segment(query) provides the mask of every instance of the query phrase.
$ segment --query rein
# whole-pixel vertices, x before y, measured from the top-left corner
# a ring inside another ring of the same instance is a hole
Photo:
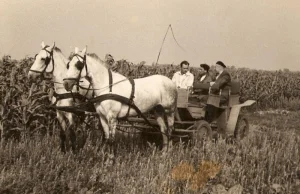
[[[87,76],[88,74],[88,70],[86,62],[86,55],[84,55],[84,57],[81,56],[77,54],[73,55],[76,57],[77,57],[78,61],[75,65],[79,70],[80,68],[80,72],[77,77],[78,78],[64,78],[63,81],[67,80],[71,81],[75,81],[77,86],[78,87],[79,87],[79,83],[81,78],[83,77],[81,76],[83,68],[85,68],[86,72],[86,76],[83,78],[85,78],[91,83],[89,76]],[[82,63],[78,58],[78,57],[82,59]]]
[[[59,82],[51,80],[53,78],[47,78],[44,73],[53,74],[55,68],[55,64],[53,54],[53,49],[50,51],[49,52],[46,48],[50,47],[47,45],[41,50],[44,50],[50,55],[45,58],[45,66],[43,70],[42,71],[34,70],[30,69],[29,71],[37,73],[41,74],[40,75],[42,80],[43,80],[57,84],[64,84]],[[75,98],[80,100],[82,101],[86,101],[87,99],[86,94],[87,96],[87,92],[84,96],[78,93],[79,88],[77,88],[77,92],[75,93],[67,93],[59,94],[54,91],[50,96],[54,96],[56,99],[54,103],[55,106],[59,100],[65,99],[72,98],[75,103]],[[46,72],[47,69],[50,63],[51,60],[52,62],[52,69],[50,72]],[[91,83],[90,82],[89,88],[91,87]],[[87,71],[87,66],[86,69]]]
[[[71,81],[75,81],[76,83],[77,88],[79,89],[79,88],[87,90],[86,94],[84,96],[86,97],[88,93],[88,92],[92,90],[93,92],[92,96],[94,97],[95,96],[95,92],[96,90],[101,91],[103,91],[109,88],[109,93],[112,93],[112,86],[127,80],[127,78],[124,79],[117,82],[113,83],[112,73],[110,69],[108,68],[109,81],[109,85],[102,88],[98,89],[91,88],[92,82],[92,80],[90,76],[88,76],[88,67],[86,61],[86,55],[83,56],[83,57],[77,54],[75,54],[74,57],[77,57],[78,61],[75,65],[80,71],[77,77],[75,78],[64,78],[63,81],[67,80]],[[79,85],[80,79],[84,78],[90,83],[88,87],[88,88]],[[83,69],[84,68],[85,68],[86,74],[86,76],[81,76]],[[134,86],[134,82],[130,80],[130,83],[133,83]],[[78,59],[81,58],[82,60],[82,62]],[[133,94],[130,95],[132,96],[131,98],[133,99]],[[134,92],[134,87],[132,91]],[[129,114],[129,109],[128,112]]]
[[[135,104],[133,98],[134,100],[135,86],[134,79],[129,78],[126,78],[115,83],[113,83],[113,79],[111,70],[108,68],[109,81],[109,85],[99,89],[90,89],[90,86],[89,86],[88,90],[93,90],[93,92],[96,90],[104,90],[108,88],[109,88],[109,93],[105,94],[89,99],[84,103],[79,104],[79,106],[71,107],[58,107],[65,110],[68,110],[72,112],[71,110],[72,108],[74,112],[74,107],[76,112],[86,112],[79,109],[84,108],[95,103],[101,103],[102,101],[109,100],[114,100],[124,104],[128,105],[128,110],[126,114],[123,118],[127,118],[129,115],[130,109],[134,109],[138,115],[142,117],[146,123],[154,129],[158,128],[150,122],[147,118]],[[83,88],[83,87],[79,85],[80,79],[84,77],[80,75],[85,67],[86,72],[86,76],[83,78],[86,78],[90,83],[90,85],[92,84],[92,80],[91,79],[88,75],[88,70],[86,60],[86,55],[83,57],[77,54],[75,55],[78,59],[78,61],[75,65],[80,71],[80,72],[77,77],[78,78],[66,78],[62,79],[65,81],[68,80],[77,82],[76,83],[77,87]],[[124,81],[126,80],[130,80],[129,81],[132,86],[132,88],[131,93],[129,98],[116,94],[112,94],[112,86]],[[82,62],[80,61],[78,57],[82,58]],[[167,134],[165,134],[169,137],[171,135]]]

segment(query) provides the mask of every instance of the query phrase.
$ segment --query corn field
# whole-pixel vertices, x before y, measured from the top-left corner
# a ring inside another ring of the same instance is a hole
[[[14,60],[9,56],[4,56],[0,61],[0,118],[1,140],[0,161],[1,167],[0,178],[0,193],[164,193],[168,194],[183,193],[231,193],[235,190],[243,190],[243,193],[300,193],[300,185],[296,181],[300,180],[299,161],[299,136],[294,133],[299,125],[299,112],[287,116],[279,115],[263,116],[251,117],[251,123],[256,124],[255,133],[251,133],[244,141],[236,145],[227,144],[224,140],[217,143],[209,142],[203,146],[196,144],[192,147],[186,147],[180,144],[165,153],[158,150],[154,146],[144,149],[129,138],[125,139],[116,145],[115,158],[105,151],[105,146],[100,147],[87,143],[83,150],[77,154],[68,153],[62,154],[59,150],[58,135],[50,135],[58,131],[55,110],[49,109],[50,101],[48,94],[52,86],[51,82],[38,85],[31,85],[27,79],[27,72],[35,59],[27,58],[20,60]],[[297,88],[300,77],[300,72],[278,71],[264,71],[230,67],[229,70],[233,78],[241,81],[241,94],[244,99],[252,99],[257,100],[256,109],[283,108],[295,110],[299,105],[299,92]],[[174,72],[179,70],[179,66],[167,65],[147,66],[143,63],[135,64],[120,59],[112,69],[128,77],[138,78],[154,74],[162,74],[171,78]],[[196,77],[200,70],[191,67],[191,71]],[[19,141],[2,141],[5,139],[19,139]]]
[[[45,133],[50,132],[54,128],[55,116],[55,112],[46,108],[50,103],[48,93],[52,85],[44,83],[43,85],[32,88],[27,79],[27,73],[34,60],[33,58],[25,58],[21,60],[14,60],[9,56],[3,56],[0,62],[0,98],[1,102],[0,109],[0,122],[1,136],[6,137],[5,131],[9,130],[10,134],[17,134],[23,131],[30,134],[36,131]],[[299,107],[299,101],[300,91],[298,87],[300,82],[300,72],[291,72],[287,70],[283,71],[272,71],[252,70],[244,68],[240,68],[230,67],[229,70],[233,78],[240,81],[241,85],[241,95],[244,100],[252,99],[257,101],[256,108],[260,109],[271,108],[283,108],[295,110]],[[146,66],[143,61],[139,64],[133,64],[124,60],[120,60],[115,63],[114,70],[128,77],[139,78],[155,74],[161,74],[171,78],[175,72],[179,70],[179,66],[169,65],[158,65]],[[191,71],[195,76],[196,80],[199,72],[198,68],[191,67]]]
[[[253,70],[245,68],[241,68],[229,67],[228,70],[234,80],[238,80],[241,84],[241,91],[240,96],[245,100],[251,99],[257,101],[257,108],[261,109],[272,108],[283,108],[297,110],[300,106],[296,104],[299,102],[300,90],[299,86],[300,82],[300,72],[292,72],[288,70],[270,71],[257,70]],[[147,66],[142,63],[135,65],[122,60],[117,62],[116,70],[120,73],[126,76],[131,76],[134,78],[138,78],[147,76],[155,74],[160,74],[172,78],[173,74],[180,69],[178,65],[177,66],[171,65],[157,65]],[[199,72],[199,68],[191,67],[191,73],[195,74],[195,79],[197,79]]]

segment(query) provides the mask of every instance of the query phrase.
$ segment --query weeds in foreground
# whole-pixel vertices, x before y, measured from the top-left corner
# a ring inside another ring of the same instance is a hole
[[[216,185],[222,185],[227,189],[237,184],[242,185],[243,193],[273,193],[272,185],[279,185],[285,193],[296,193],[297,185],[300,159],[299,154],[299,138],[291,131],[282,132],[273,129],[264,127],[257,130],[261,132],[252,133],[242,141],[233,145],[221,140],[216,143],[208,143],[203,146],[196,145],[191,147],[180,144],[174,146],[167,152],[158,151],[154,145],[143,149],[136,140],[134,145],[129,138],[121,140],[115,145],[114,154],[104,147],[90,145],[89,141],[82,151],[75,155],[71,153],[63,154],[59,151],[57,136],[47,137],[43,139],[29,140],[24,139],[20,142],[10,142],[3,144],[0,150],[0,193],[6,192],[15,193],[179,193],[201,193],[209,191]]]
[[[197,191],[202,188],[208,183],[209,179],[211,179],[215,178],[218,173],[219,173],[221,169],[221,165],[208,161],[202,161],[199,165],[197,172],[195,170],[193,166],[187,163],[186,162],[179,165],[172,169],[172,179],[176,181],[177,181],[178,185],[183,186],[184,183],[189,185],[189,188],[194,191]]]

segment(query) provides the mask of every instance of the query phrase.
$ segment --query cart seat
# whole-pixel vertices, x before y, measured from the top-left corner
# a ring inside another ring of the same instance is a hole
[[[189,93],[187,89],[177,89],[177,107],[180,108],[187,108],[188,106],[188,101]]]
[[[229,91],[229,99],[228,106],[231,107],[234,105],[240,104],[240,82],[237,80],[233,80],[231,83],[231,87]]]
[[[220,104],[221,90],[219,94],[213,94],[209,93],[209,95],[207,103],[219,108],[223,108],[224,109],[228,107],[232,107],[234,105],[240,104],[240,100],[239,102],[240,97],[239,92],[240,94],[240,82],[237,80],[232,80],[231,83],[231,88],[229,90],[229,97],[228,106],[220,106]]]
[[[231,86],[230,91],[229,91],[231,95],[238,95],[240,92],[240,82],[236,80],[235,80],[231,82]]]

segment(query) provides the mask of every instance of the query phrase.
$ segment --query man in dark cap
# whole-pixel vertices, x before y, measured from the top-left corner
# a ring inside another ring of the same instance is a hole
[[[219,95],[221,91],[220,107],[215,107],[211,105],[207,104],[207,109],[206,118],[208,122],[212,122],[215,118],[217,118],[217,122],[219,133],[223,135],[221,136],[226,136],[226,134],[227,112],[225,108],[228,104],[229,98],[229,90],[231,86],[231,77],[227,70],[226,71],[226,66],[222,61],[218,61],[216,62],[216,66],[217,76],[215,82],[210,82],[211,89],[211,93],[217,95]]]
[[[200,64],[200,68],[201,72],[199,75],[200,75],[200,77],[199,81],[202,83],[208,83],[213,81],[212,77],[209,72],[210,67],[206,64]]]
[[[228,105],[229,91],[229,90],[231,86],[231,77],[227,70],[226,69],[226,65],[221,61],[217,61],[216,64],[217,77],[215,82],[210,82],[211,90],[212,93],[215,94],[219,94],[219,93],[221,89],[221,99],[220,106],[226,106]]]
[[[115,61],[114,60],[113,56],[110,54],[106,54],[105,57],[105,61],[108,67],[112,67]]]
[[[194,85],[195,86],[199,84],[203,84],[212,82],[213,80],[213,79],[209,72],[210,67],[206,64],[200,64],[200,73],[199,73],[195,82]],[[199,98],[201,100],[203,96],[201,95],[208,95],[208,88],[206,89],[202,89],[195,87],[194,90],[194,94],[196,94],[200,95]],[[205,99],[202,101],[205,102]]]

